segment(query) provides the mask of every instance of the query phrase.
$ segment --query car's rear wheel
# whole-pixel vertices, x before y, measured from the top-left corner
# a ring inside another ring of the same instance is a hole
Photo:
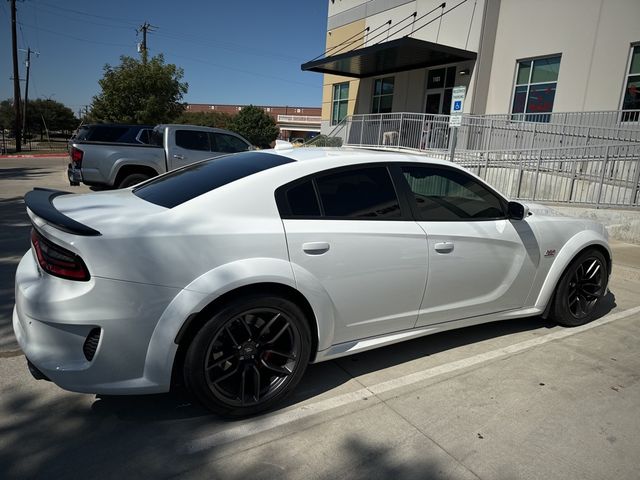
[[[559,324],[570,327],[585,324],[593,320],[598,306],[606,293],[608,281],[608,270],[606,260],[602,253],[594,249],[588,249],[575,258],[566,270],[558,285],[551,311],[551,317]]]
[[[184,364],[184,375],[186,386],[204,406],[223,416],[246,416],[268,409],[284,399],[298,384],[306,368],[310,356],[311,340],[309,325],[302,310],[290,300],[269,295],[253,295],[237,300],[221,309],[199,331],[188,348]]]

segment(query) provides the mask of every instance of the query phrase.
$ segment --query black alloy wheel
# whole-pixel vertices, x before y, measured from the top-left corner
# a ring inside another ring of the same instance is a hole
[[[603,255],[598,250],[587,250],[577,257],[566,270],[558,286],[551,316],[559,323],[566,326],[578,326],[589,322],[594,319],[596,308],[606,293],[608,281],[608,270],[607,263]]]
[[[604,272],[606,268],[598,258],[594,257],[589,257],[578,265],[569,281],[568,296],[568,307],[572,315],[578,319],[582,319],[591,314],[598,300],[603,296],[604,290]]]
[[[308,324],[301,310],[290,300],[265,296],[255,296],[232,304],[213,317],[196,336],[188,350],[185,362],[185,378],[187,385],[203,404],[215,412],[227,416],[240,416],[249,415],[269,408],[275,403],[283,399],[298,383],[306,367],[310,354],[310,336]]]

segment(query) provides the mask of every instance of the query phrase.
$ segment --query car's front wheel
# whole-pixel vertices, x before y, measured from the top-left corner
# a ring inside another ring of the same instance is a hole
[[[287,299],[264,294],[244,297],[225,306],[210,319],[195,336],[187,351],[184,364],[184,375],[186,386],[205,407],[223,416],[246,416],[268,409],[285,398],[296,386],[304,373],[310,357],[311,339],[309,325],[302,310],[293,302]]]
[[[590,249],[583,252],[574,259],[566,270],[558,285],[551,311],[551,317],[559,324],[571,327],[586,324],[595,318],[597,307],[606,293],[608,281],[608,271],[607,262],[601,251]]]

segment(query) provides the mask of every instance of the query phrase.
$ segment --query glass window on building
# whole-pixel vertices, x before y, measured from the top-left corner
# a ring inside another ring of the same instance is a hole
[[[551,116],[544,114],[552,112],[556,89],[561,57],[555,56],[531,60],[522,60],[517,62],[517,72],[512,105],[512,118],[518,120],[549,122]]]
[[[622,113],[622,121],[631,122],[636,122],[640,121],[640,44],[632,47],[628,74],[626,80],[622,102],[622,108],[625,112]]]
[[[338,84],[334,84],[333,89],[332,114],[331,121],[332,125],[336,125],[346,117],[348,106],[349,86],[349,82],[345,82]]]
[[[386,77],[388,78],[376,79],[374,83],[374,88],[372,106],[372,113],[388,113],[392,111],[394,84],[394,77]]]

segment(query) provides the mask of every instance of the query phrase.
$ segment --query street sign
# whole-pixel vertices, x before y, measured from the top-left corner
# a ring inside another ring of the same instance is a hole
[[[466,90],[466,86],[458,86],[453,88],[450,114],[449,125],[451,127],[461,127],[461,122],[464,102]]]

